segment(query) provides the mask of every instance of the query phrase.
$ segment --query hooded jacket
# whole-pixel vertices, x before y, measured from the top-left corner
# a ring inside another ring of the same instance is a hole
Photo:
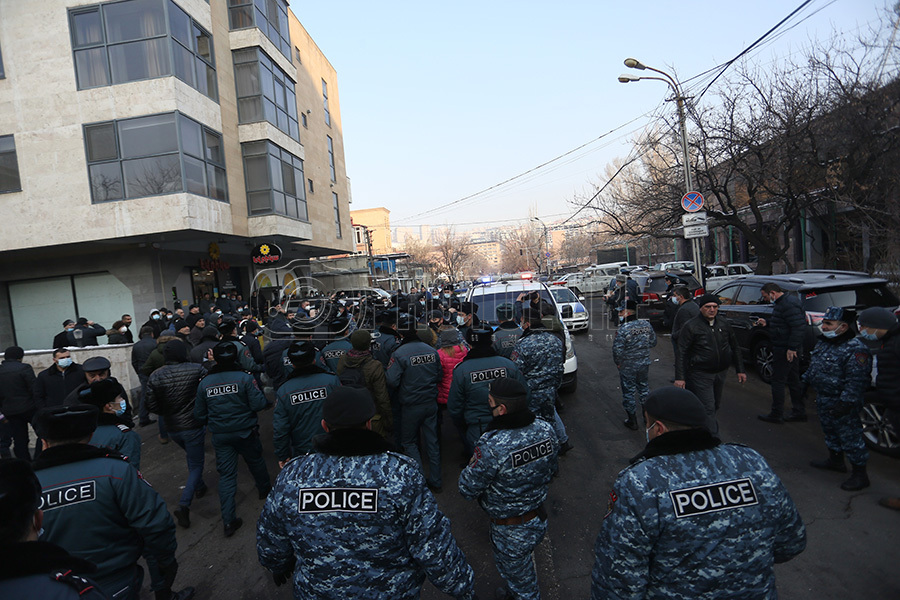
[[[361,370],[366,382],[366,387],[372,395],[376,405],[376,414],[372,421],[372,430],[386,437],[393,426],[393,422],[389,395],[386,382],[385,370],[379,361],[373,357],[371,351],[359,351],[350,349],[339,361],[337,367],[337,374],[341,375],[347,368],[357,368]]]

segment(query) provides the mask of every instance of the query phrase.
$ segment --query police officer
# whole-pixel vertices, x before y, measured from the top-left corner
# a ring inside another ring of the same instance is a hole
[[[491,519],[490,538],[498,571],[507,583],[506,599],[538,600],[540,596],[532,554],[535,547],[544,537],[547,526],[543,503],[547,496],[550,482],[557,470],[558,443],[552,425],[535,417],[528,409],[528,390],[522,382],[508,377],[500,377],[491,382],[488,401],[493,417],[487,432],[479,438],[470,462],[460,475],[459,489],[464,498],[477,500]]]
[[[475,303],[469,302],[462,302],[456,312],[456,325],[464,340],[469,329],[476,328],[480,328],[480,320],[477,314],[479,306]]]
[[[564,426],[556,410],[555,401],[558,389],[562,381],[565,358],[565,344],[561,337],[546,328],[539,312],[526,307],[523,311],[522,325],[525,332],[515,345],[511,358],[524,376],[531,394],[529,408],[537,417],[545,420],[554,426],[560,446],[560,451],[563,455],[572,448]]]
[[[474,574],[452,535],[449,521],[440,511],[415,461],[391,450],[388,442],[369,428],[376,408],[367,389],[341,386],[327,397],[322,408],[324,434],[314,439],[316,452],[291,460],[281,472],[258,520],[257,550],[260,563],[275,574],[276,585],[292,579],[295,598],[323,598],[339,596],[359,600],[378,599],[411,600],[419,598],[426,575],[438,589],[458,599],[474,598]]]
[[[321,353],[322,358],[328,371],[336,373],[337,365],[340,360],[352,347],[349,336],[352,332],[348,329],[349,319],[335,319],[329,323],[328,328],[330,333],[337,338],[322,348]]]
[[[812,352],[809,366],[802,378],[816,390],[816,406],[829,454],[827,459],[809,463],[816,468],[846,473],[844,458],[845,452],[852,468],[852,476],[841,484],[841,488],[848,491],[858,491],[870,485],[866,469],[868,454],[864,441],[862,424],[859,415],[862,408],[864,392],[869,385],[872,364],[870,351],[860,339],[856,337],[853,328],[855,316],[852,310],[831,306],[826,310],[821,326],[822,333]]]
[[[282,468],[291,457],[303,455],[311,450],[313,437],[323,432],[321,425],[321,407],[323,402],[332,391],[341,385],[340,379],[335,375],[314,364],[316,353],[315,346],[309,341],[293,343],[289,349],[288,354],[294,369],[287,381],[278,388],[276,395],[276,405],[273,416],[274,443],[275,453]]]
[[[227,321],[218,327],[221,337],[220,343],[225,342],[234,345],[238,352],[238,361],[242,369],[250,373],[261,373],[264,369],[263,365],[257,363],[254,359],[247,345],[236,336],[236,326],[234,321]]]
[[[379,313],[377,317],[378,323],[378,327],[372,334],[372,344],[371,346],[373,355],[386,369],[394,349],[401,343],[402,337],[398,332],[398,328],[400,324],[399,313],[395,310],[390,310]]]
[[[495,311],[499,322],[498,328],[494,331],[493,338],[493,347],[497,354],[506,358],[510,358],[515,344],[525,331],[514,321],[515,311],[515,307],[507,303],[497,306]]]
[[[82,401],[99,409],[97,426],[91,438],[90,444],[94,446],[108,448],[116,451],[123,455],[130,464],[140,470],[141,450],[142,439],[139,434],[131,429],[122,417],[125,411],[125,401],[119,394],[119,385],[109,379],[94,382],[87,391],[81,395]]]
[[[42,486],[40,508],[44,514],[42,540],[60,545],[76,556],[93,562],[99,567],[94,579],[112,599],[138,599],[144,572],[137,563],[142,553],[150,570],[151,586],[158,600],[185,600],[194,596],[194,589],[189,587],[173,594],[171,587],[177,572],[175,526],[162,498],[117,451],[88,444],[96,425],[99,411],[92,405],[80,404],[41,410],[34,419],[42,439],[43,452],[33,465]]]
[[[507,358],[499,356],[492,345],[492,332],[487,329],[469,330],[467,341],[471,347],[469,352],[453,371],[448,397],[447,408],[454,421],[465,423],[465,434],[464,443],[466,456],[471,456],[478,438],[484,433],[494,417],[488,398],[490,385],[500,378],[509,378],[517,380],[527,389],[524,377],[515,363]]]
[[[437,433],[438,385],[442,377],[442,367],[438,352],[420,337],[413,322],[403,333],[404,339],[400,346],[394,351],[386,373],[388,388],[396,390],[397,398],[401,406],[400,439],[403,451],[417,461],[424,472],[424,465],[418,446],[421,431],[424,448],[429,464],[427,479],[429,487],[437,493],[442,490],[440,448]]]
[[[709,422],[703,404],[691,391],[665,386],[652,391],[643,405],[648,445],[617,477],[595,545],[595,562],[592,573],[592,599],[623,598],[719,598],[725,595],[744,598],[776,598],[774,563],[786,562],[803,551],[807,543],[804,524],[784,485],[758,452],[738,444],[723,444],[708,431]]]
[[[288,354],[290,346],[289,342],[281,354],[281,372],[273,381],[273,386],[276,390],[290,377],[294,367]],[[315,328],[315,324],[299,324],[294,327],[296,341],[312,341]],[[314,363],[323,369],[326,369],[326,364],[321,352],[317,347]],[[279,344],[286,340],[278,340]]]
[[[10,600],[29,598],[63,600],[107,600],[108,596],[93,582],[80,576],[94,573],[97,569],[93,563],[68,554],[63,548],[49,542],[38,540],[43,524],[43,512],[39,507],[41,499],[41,485],[28,462],[18,459],[0,460],[0,597]]]
[[[208,425],[216,455],[216,464],[219,475],[219,495],[225,536],[230,538],[243,522],[236,514],[235,501],[238,455],[243,457],[254,478],[260,499],[264,499],[271,488],[271,482],[262,453],[257,416],[257,412],[267,407],[267,401],[253,377],[242,370],[238,363],[238,349],[232,342],[222,342],[212,350],[216,364],[199,384],[194,409],[194,416],[199,422]]]
[[[622,403],[626,413],[625,426],[633,430],[638,428],[635,412],[636,406],[635,393],[641,402],[650,393],[648,379],[650,363],[650,348],[656,347],[657,337],[650,321],[637,319],[636,312],[637,304],[629,299],[619,312],[620,323],[612,347],[613,360],[619,370],[620,380],[623,397]]]

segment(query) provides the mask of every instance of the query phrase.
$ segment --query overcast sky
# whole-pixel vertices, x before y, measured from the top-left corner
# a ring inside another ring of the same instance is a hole
[[[681,0],[635,0],[623,2],[562,0],[558,2],[467,0],[453,2],[333,0],[329,2],[292,1],[290,6],[337,71],[347,169],[352,184],[353,210],[381,206],[390,209],[392,225],[433,225],[483,223],[527,218],[530,212],[552,220],[572,213],[572,199],[591,191],[591,182],[603,182],[607,163],[630,152],[632,135],[651,121],[650,114],[669,93],[665,84],[651,80],[621,85],[616,76],[629,71],[621,61],[631,56],[686,80],[736,55],[802,4],[802,0]],[[850,35],[876,21],[887,0],[814,0],[750,57],[763,65],[799,52],[811,40],[828,38],[835,28]],[[616,132],[551,165],[438,213],[419,214],[488,189],[619,128]],[[663,111],[675,111],[674,103],[664,103]],[[710,92],[700,102],[715,102]]]

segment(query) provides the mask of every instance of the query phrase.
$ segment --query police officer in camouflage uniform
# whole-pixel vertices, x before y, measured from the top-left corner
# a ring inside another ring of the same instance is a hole
[[[472,458],[459,477],[459,491],[466,499],[476,499],[491,519],[490,533],[496,566],[509,587],[503,596],[511,600],[538,600],[540,596],[532,554],[535,547],[544,537],[547,526],[543,503],[547,496],[550,482],[558,469],[557,456],[559,448],[552,426],[534,416],[528,409],[528,390],[519,380],[501,376],[490,384],[488,400],[493,417],[487,432],[479,438]]]
[[[140,470],[141,448],[142,441],[139,434],[131,429],[121,418],[125,411],[125,400],[119,395],[121,386],[108,378],[92,383],[89,389],[81,393],[80,398],[83,402],[97,407],[99,411],[97,427],[90,440],[90,445],[112,449],[122,454],[130,464]]]
[[[328,432],[314,439],[316,452],[291,460],[281,472],[260,516],[257,531],[257,550],[260,563],[274,573],[278,585],[292,578],[295,598],[312,599],[334,598],[411,600],[419,598],[426,575],[442,592],[460,599],[474,598],[474,574],[452,535],[449,521],[440,511],[414,459],[391,451],[388,442],[371,430],[370,421],[376,409],[367,389],[343,386],[331,393],[323,404],[323,428]]]
[[[657,342],[657,336],[649,321],[637,319],[636,312],[637,304],[629,299],[619,312],[620,323],[612,347],[613,360],[619,371],[623,399],[622,403],[627,415],[625,426],[633,430],[637,430],[635,393],[637,393],[641,403],[649,393],[648,375],[651,362],[650,355],[650,348],[655,347]]]
[[[454,368],[448,396],[447,409],[454,421],[464,423],[466,428],[464,443],[466,455],[471,456],[478,438],[484,433],[494,416],[488,400],[490,384],[500,378],[511,378],[520,381],[527,391],[527,384],[517,365],[507,358],[499,356],[492,345],[492,335],[489,329],[469,330],[467,341],[471,348],[463,360]]]
[[[225,537],[231,537],[244,521],[236,516],[235,497],[237,486],[237,462],[238,454],[243,457],[254,478],[260,499],[264,499],[271,488],[271,481],[263,458],[256,413],[268,406],[267,401],[253,377],[238,366],[238,348],[230,342],[222,342],[212,350],[216,364],[198,386],[193,415],[199,422],[208,425],[216,455],[216,466],[220,477],[218,487]]]
[[[859,415],[862,408],[864,391],[869,387],[872,361],[870,350],[855,334],[853,327],[855,316],[852,310],[829,306],[823,317],[821,328],[822,334],[812,352],[809,366],[802,378],[816,390],[816,405],[830,457],[821,461],[811,461],[811,466],[822,469],[846,473],[844,458],[845,452],[852,468],[852,476],[841,484],[842,489],[852,491],[864,489],[870,485],[866,469],[868,454],[864,441],[862,424]]]
[[[514,321],[515,311],[515,307],[508,303],[498,305],[495,311],[500,324],[494,332],[494,337],[493,346],[497,354],[506,358],[510,358],[516,343],[525,331]]]
[[[293,373],[288,379],[276,392],[276,404],[273,416],[273,442],[279,466],[283,467],[291,457],[305,454],[311,450],[313,437],[323,432],[321,425],[321,405],[332,391],[341,385],[340,379],[335,375],[314,364],[316,353],[315,347],[310,341],[293,343],[289,349],[288,354],[294,367]]]
[[[785,487],[760,454],[745,446],[722,443],[708,431],[709,423],[704,406],[691,391],[672,387],[654,389],[644,404],[648,444],[629,466],[618,474],[595,545],[595,562],[592,574],[592,599],[627,598],[679,598],[695,600],[725,598],[777,598],[773,563],[786,562],[804,550],[806,543],[805,525]]]
[[[76,556],[93,562],[99,567],[94,579],[109,596],[118,600],[136,600],[140,594],[143,572],[137,561],[143,555],[150,571],[151,585],[157,600],[186,600],[194,596],[194,589],[190,587],[173,594],[171,587],[177,573],[175,525],[162,498],[142,478],[139,471],[128,464],[123,456],[114,450],[92,446],[87,443],[96,427],[98,410],[87,403],[41,410],[35,417],[35,424],[42,439],[43,452],[33,465],[42,487],[40,506],[44,516],[42,540],[57,544]]]
[[[564,371],[565,353],[565,344],[562,337],[546,328],[539,312],[526,307],[523,311],[522,324],[525,333],[516,343],[511,358],[525,377],[530,393],[529,409],[538,417],[552,424],[557,435],[560,446],[560,451],[563,455],[571,448],[565,428],[556,410],[555,403],[558,388],[561,384]]]

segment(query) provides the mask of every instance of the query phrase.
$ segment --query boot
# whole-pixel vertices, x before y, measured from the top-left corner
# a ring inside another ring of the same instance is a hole
[[[830,451],[830,455],[828,459],[820,461],[811,461],[810,465],[818,469],[829,470],[837,472],[846,472],[847,470],[844,460],[844,452]]]
[[[867,477],[866,465],[852,465],[852,474],[846,481],[841,484],[841,489],[848,491],[858,491],[870,486],[870,482],[868,476]]]
[[[561,445],[558,451],[558,455],[560,456],[564,456],[567,452],[573,448],[573,447],[568,439],[564,444]]]
[[[637,430],[638,428],[636,418],[636,416],[634,412],[627,413],[627,418],[624,422],[624,425],[628,428],[632,430]]]
[[[190,526],[189,508],[185,506],[180,506],[175,510],[173,511],[173,515],[175,518],[178,525],[184,528],[189,528]]]
[[[232,521],[224,526],[224,533],[225,537],[231,537],[236,531],[236,530],[242,526],[243,522],[241,518],[237,517]]]

